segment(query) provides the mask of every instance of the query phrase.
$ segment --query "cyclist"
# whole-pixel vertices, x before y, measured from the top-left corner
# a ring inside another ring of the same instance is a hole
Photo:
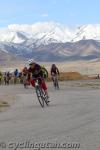
[[[28,62],[29,66],[30,66],[28,70],[29,74],[33,77],[30,77],[30,81],[33,87],[35,86],[35,79],[38,78],[40,79],[41,86],[45,93],[47,97],[48,98],[49,98],[47,88],[45,81],[43,77],[43,73],[40,65],[36,63],[35,62],[33,59],[30,59]],[[48,102],[49,102],[49,101],[48,100]]]
[[[24,87],[27,88],[28,88],[29,83],[28,80],[28,68],[26,67],[24,67],[22,71],[23,81]]]
[[[4,79],[5,85],[9,85],[9,83],[11,76],[10,78],[10,73],[9,72],[5,72],[4,77]]]
[[[43,66],[45,65],[41,65],[41,68],[43,73],[43,77],[44,79],[48,78],[48,73],[47,69]]]
[[[52,64],[51,69],[51,74],[53,83],[55,88],[56,88],[57,85],[57,89],[59,89],[58,80],[59,71],[56,65],[54,64]],[[56,86],[55,83],[55,79],[56,81]]]
[[[2,72],[0,70],[0,84],[1,86],[2,78]]]
[[[14,74],[14,84],[18,83],[17,82],[17,81],[19,74],[18,69],[15,69]]]
[[[21,71],[19,73],[19,83],[22,84],[23,82],[23,75]]]

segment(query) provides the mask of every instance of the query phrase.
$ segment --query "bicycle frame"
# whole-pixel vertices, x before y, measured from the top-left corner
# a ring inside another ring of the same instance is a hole
[[[40,82],[39,84],[39,79],[40,79],[42,78],[39,78],[35,79],[35,88],[37,97],[39,102],[42,108],[43,106],[44,108],[44,101],[48,107],[48,105],[47,98],[42,88],[41,87]]]
[[[28,88],[27,80],[27,76],[23,76],[23,80],[24,88],[28,89],[26,88]]]
[[[52,78],[55,89],[59,89],[58,79],[57,75],[52,75]]]

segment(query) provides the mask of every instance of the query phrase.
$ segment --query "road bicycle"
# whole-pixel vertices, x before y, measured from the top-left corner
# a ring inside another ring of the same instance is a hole
[[[58,79],[57,75],[52,75],[53,84],[55,89],[59,89],[59,86]]]
[[[27,76],[23,76],[23,84],[25,89],[29,88],[28,87],[28,83]]]
[[[49,105],[48,101],[49,103],[48,98],[41,86],[42,79],[40,78],[36,78],[35,81],[35,89],[38,100],[42,108],[43,106],[44,108],[44,104],[46,104],[48,106]]]

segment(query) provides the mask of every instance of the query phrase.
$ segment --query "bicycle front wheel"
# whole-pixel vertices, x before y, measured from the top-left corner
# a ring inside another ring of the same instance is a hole
[[[38,100],[42,108],[43,106],[44,108],[44,101],[43,92],[40,88],[36,88],[36,92]]]

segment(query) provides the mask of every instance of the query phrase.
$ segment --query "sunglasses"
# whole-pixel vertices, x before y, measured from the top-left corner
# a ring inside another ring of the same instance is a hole
[[[30,65],[30,66],[35,64],[33,63],[28,65]]]

